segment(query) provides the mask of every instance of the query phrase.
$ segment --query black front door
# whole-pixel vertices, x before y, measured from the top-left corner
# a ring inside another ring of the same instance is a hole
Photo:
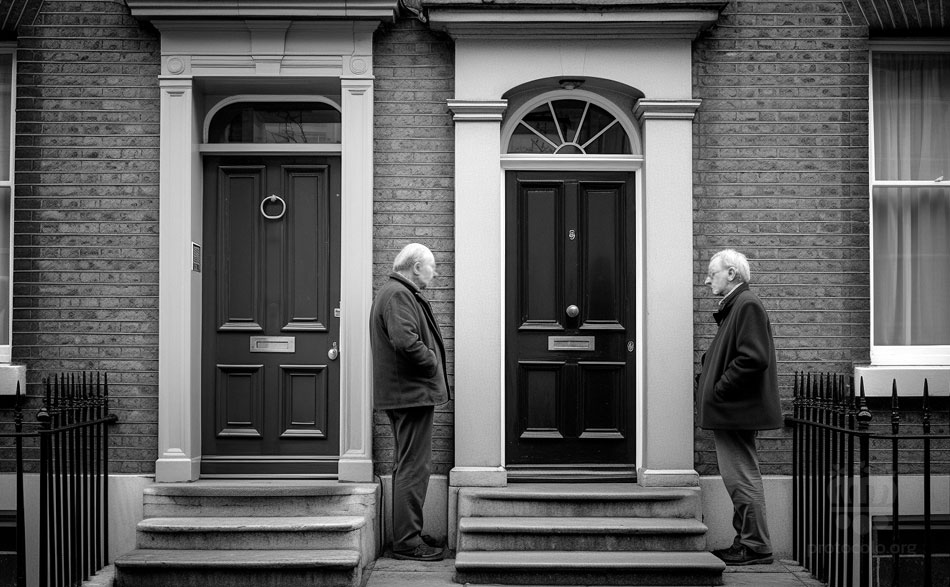
[[[210,157],[205,160],[204,223],[202,382],[202,475],[335,475],[339,453],[339,364],[334,353],[339,337],[340,263],[340,198],[339,159],[328,157]]]
[[[506,462],[512,479],[545,469],[549,475],[608,477],[634,476],[635,354],[635,193],[632,173],[508,172],[506,179],[506,292]]]

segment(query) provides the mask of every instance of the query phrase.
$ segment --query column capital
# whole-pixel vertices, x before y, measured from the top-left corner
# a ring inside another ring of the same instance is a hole
[[[634,106],[634,114],[638,121],[646,119],[679,119],[692,120],[702,100],[656,100],[638,99]]]
[[[501,100],[481,101],[471,100],[449,99],[447,105],[454,115],[454,121],[458,122],[462,121],[479,122],[500,122],[507,107],[507,100]]]

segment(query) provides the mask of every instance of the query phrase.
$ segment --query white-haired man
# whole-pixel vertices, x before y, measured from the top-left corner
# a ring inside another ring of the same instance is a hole
[[[781,428],[783,424],[778,391],[776,357],[770,321],[761,300],[749,290],[750,270],[746,257],[735,250],[728,249],[716,253],[709,262],[705,283],[715,295],[723,297],[714,316],[719,329],[703,358],[698,384],[698,413],[700,427],[713,430],[720,473],[734,506],[733,523],[736,533],[732,547],[712,551],[728,565],[768,564],[774,560],[766,518],[764,493],[755,442],[757,431]]]
[[[426,246],[412,242],[396,255],[391,275],[376,295],[370,314],[370,330],[373,359],[374,400],[376,409],[385,411],[392,426],[394,441],[394,459],[392,502],[393,558],[423,561],[434,561],[444,559],[444,550],[423,535],[423,510],[431,468],[431,442],[435,407],[451,399],[446,370],[444,342],[429,303],[422,293],[437,275],[434,255]]]

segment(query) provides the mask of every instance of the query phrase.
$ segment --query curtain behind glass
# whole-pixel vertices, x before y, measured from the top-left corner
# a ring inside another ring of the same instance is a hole
[[[946,301],[950,286],[950,189],[942,187],[878,187],[873,190],[872,207],[874,218],[874,344],[879,345],[950,345],[950,304]],[[875,53],[873,61],[875,180],[934,180],[941,176],[950,178],[950,54]]]

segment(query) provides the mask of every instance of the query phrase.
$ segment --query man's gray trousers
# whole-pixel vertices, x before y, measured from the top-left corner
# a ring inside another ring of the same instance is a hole
[[[768,529],[763,486],[755,443],[757,431],[751,430],[714,430],[714,434],[719,470],[734,507],[733,524],[737,535],[736,540],[755,553],[773,553]]]
[[[434,414],[434,406],[386,410],[393,430],[394,440],[393,502],[392,511],[393,551],[408,551],[423,543],[421,536],[423,525],[423,507],[428,487],[431,465],[431,443]]]

